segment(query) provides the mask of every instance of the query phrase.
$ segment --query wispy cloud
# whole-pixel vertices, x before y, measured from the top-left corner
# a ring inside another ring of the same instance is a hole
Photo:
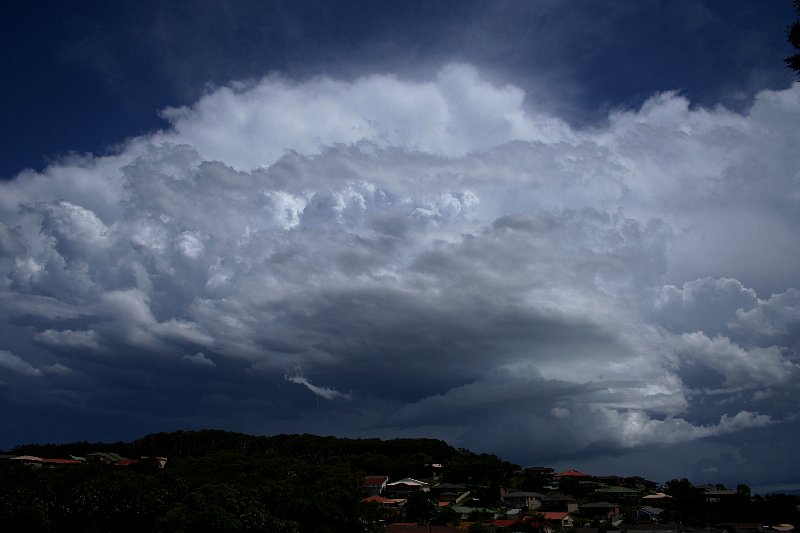
[[[339,398],[347,400],[351,399],[351,395],[341,393],[332,388],[316,386],[303,376],[301,371],[296,369],[291,373],[287,373],[284,378],[286,381],[304,386],[315,395],[328,400],[333,400]]]

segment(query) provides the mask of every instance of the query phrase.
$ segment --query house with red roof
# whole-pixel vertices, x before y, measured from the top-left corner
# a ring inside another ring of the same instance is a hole
[[[544,520],[550,524],[556,529],[572,528],[575,522],[569,512],[545,512],[543,513]]]
[[[360,502],[367,503],[375,503],[380,505],[385,508],[399,508],[405,503],[406,499],[389,498],[385,498],[379,495],[375,495],[364,498]]]
[[[587,478],[591,477],[591,476],[582,472],[572,469],[557,473],[555,476],[559,478],[561,477],[582,478]]]
[[[363,481],[363,485],[370,496],[382,494],[386,488],[389,478],[388,476],[366,476]]]
[[[386,526],[384,530],[385,533],[463,533],[459,528],[450,526],[422,525],[414,523],[393,523]]]

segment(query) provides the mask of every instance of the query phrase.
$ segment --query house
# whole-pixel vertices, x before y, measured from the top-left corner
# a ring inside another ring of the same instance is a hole
[[[705,490],[704,493],[707,503],[718,503],[722,501],[726,501],[734,498],[737,496],[737,492],[733,490],[711,488]]]
[[[546,476],[550,477],[554,475],[554,469],[550,467],[527,467],[522,469],[522,473],[525,477]]]
[[[579,479],[577,478],[590,478],[591,476],[585,473],[572,469],[565,471],[555,474],[555,478],[560,478],[566,477]]]
[[[552,528],[545,522],[537,521],[534,517],[526,516],[520,519],[514,518],[496,519],[492,521],[491,525],[494,530],[498,532],[522,532],[529,533],[533,532],[542,533],[552,533]]]
[[[558,512],[577,512],[579,507],[578,502],[575,498],[562,494],[555,494],[543,497],[541,508],[543,511]]]
[[[464,484],[452,483],[441,483],[431,487],[430,491],[436,494],[440,494],[446,492],[464,493],[468,491],[468,486]]]
[[[580,505],[580,514],[585,517],[592,520],[598,520],[602,521],[611,520],[620,515],[620,507],[618,504],[606,502],[595,502],[582,505]]]
[[[676,524],[640,524],[629,526],[627,533],[677,533],[684,529]]]
[[[41,464],[42,468],[53,468],[70,465],[82,464],[80,461],[72,459],[45,458],[44,458],[41,458]]]
[[[361,500],[362,503],[374,503],[379,505],[384,508],[397,508],[402,507],[406,500],[404,499],[385,498],[379,495],[373,495],[368,497]]]
[[[718,525],[718,527],[725,533],[763,533],[763,527],[758,523],[729,522]]]
[[[557,529],[572,528],[575,522],[569,512],[544,512],[542,513],[544,520]]]
[[[393,498],[407,498],[409,494],[417,492],[427,492],[431,490],[428,483],[411,478],[405,478],[396,482],[387,483],[386,488],[386,493]]]
[[[610,499],[612,501],[627,502],[638,501],[639,495],[639,490],[616,486],[609,486],[607,487],[599,488],[594,492],[604,498]]]
[[[522,521],[518,519],[499,519],[492,521],[491,526],[497,529],[500,529],[504,531],[510,531],[514,526],[518,526],[517,529],[522,525]]]
[[[659,500],[671,499],[671,496],[668,495],[662,492],[656,492],[656,493],[643,496],[642,499],[650,501]]]
[[[125,459],[125,458],[115,453],[101,452],[94,452],[86,454],[87,462],[109,464],[113,464]]]
[[[380,495],[386,488],[388,482],[389,476],[366,476],[362,484],[365,488],[368,495]]]
[[[441,483],[441,484],[430,487],[430,492],[437,498],[439,502],[453,503],[457,504],[469,497],[471,493],[467,486],[463,484]]]
[[[167,458],[158,456],[154,457],[144,456],[140,456],[140,462],[147,462],[155,465],[160,469],[164,468],[167,462]]]
[[[460,529],[455,527],[449,526],[422,525],[414,523],[393,523],[386,526],[383,533],[462,533]]]
[[[637,521],[656,521],[663,512],[663,509],[650,506],[643,506],[638,509],[634,512],[634,516]]]
[[[40,457],[25,455],[21,456],[12,457],[11,460],[16,461],[22,464],[38,468],[42,467],[42,458]]]
[[[431,465],[432,471],[432,478],[433,480],[437,480],[441,478],[442,477],[443,469],[444,469],[443,464],[439,463],[435,463]]]
[[[10,459],[18,461],[22,464],[32,466],[36,468],[54,468],[69,465],[80,464],[80,461],[72,459],[44,458],[26,455],[14,457]]]
[[[544,495],[534,492],[522,492],[517,491],[506,493],[503,497],[504,500],[509,503],[512,507],[520,509],[525,508],[532,510],[538,509],[542,507],[542,502]]]
[[[605,484],[597,481],[589,480],[580,480],[579,485],[587,492],[593,492],[600,488],[606,486]]]
[[[453,505],[451,508],[453,509],[462,521],[478,518],[482,520],[485,515],[494,516],[492,512],[485,508],[472,507]]]

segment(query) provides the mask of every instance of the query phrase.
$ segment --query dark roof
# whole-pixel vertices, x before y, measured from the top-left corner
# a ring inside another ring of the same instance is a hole
[[[548,495],[543,497],[544,500],[549,501],[577,501],[574,497],[562,494],[558,494]]]
[[[580,505],[580,509],[589,508],[618,508],[620,504],[605,502],[596,502]]]

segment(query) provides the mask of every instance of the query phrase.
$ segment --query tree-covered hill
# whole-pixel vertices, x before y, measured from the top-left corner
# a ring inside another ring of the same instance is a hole
[[[28,445],[16,447],[12,454],[52,458],[83,457],[95,452],[108,452],[131,458],[163,456],[169,460],[163,470],[150,460],[126,466],[85,464],[36,469],[8,460],[0,462],[0,521],[10,531],[252,531],[345,532],[370,531],[374,526],[360,500],[364,497],[362,482],[364,475],[387,475],[394,479],[406,477],[430,478],[432,463],[446,463],[445,481],[496,486],[511,478],[518,467],[493,455],[472,453],[433,439],[346,439],[308,435],[281,435],[264,437],[214,430],[156,433],[131,442]]]

